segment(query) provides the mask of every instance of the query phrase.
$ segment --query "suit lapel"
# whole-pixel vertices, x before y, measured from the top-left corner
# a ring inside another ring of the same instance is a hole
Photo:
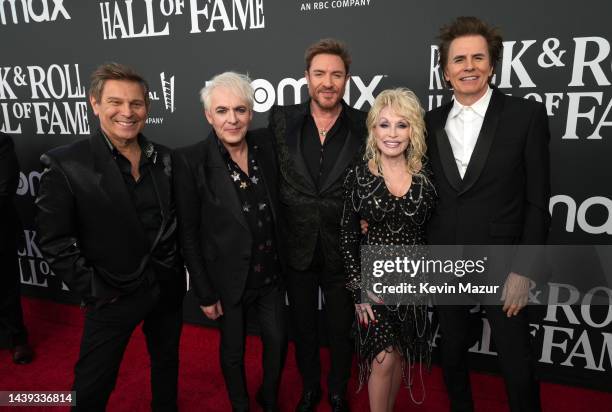
[[[275,204],[277,203],[276,198],[276,191],[275,193],[276,182],[274,169],[276,165],[276,161],[270,155],[271,151],[263,149],[256,142],[252,147],[256,151],[255,156],[257,164],[261,171],[261,176],[266,191],[267,197],[270,201],[270,208],[274,221],[277,222],[277,218]]]
[[[486,163],[487,158],[494,139],[501,114],[504,104],[504,96],[498,89],[494,88],[489,105],[486,112],[483,124],[478,137],[477,142],[465,173],[460,192],[460,194],[464,193],[472,187],[478,179]]]
[[[99,185],[103,192],[107,195],[110,204],[116,215],[124,222],[125,226],[130,233],[134,233],[145,239],[145,234],[121,174],[115,160],[114,160],[101,132],[99,132],[90,138],[90,143],[94,159],[94,168],[99,178]]]
[[[450,185],[458,192],[461,190],[462,180],[458,170],[448,136],[445,130],[445,127],[448,115],[453,105],[452,101],[443,107],[438,124],[436,125],[435,132],[436,143],[438,150],[438,155],[446,178]]]
[[[305,187],[313,193],[317,192],[316,186],[307,168],[302,151],[302,146],[300,143],[302,139],[302,132],[305,116],[308,110],[308,106],[307,103],[303,103],[299,110],[295,113],[294,117],[287,120],[286,142],[289,154],[289,160],[292,164],[294,169],[297,173],[299,175],[300,181]]]
[[[231,212],[241,225],[250,231],[250,229],[242,211],[242,206],[228,171],[227,165],[222,157],[217,144],[216,138],[212,132],[208,137],[205,151],[207,159],[205,162],[206,175],[209,176],[209,183],[213,193],[216,197],[217,202],[221,207],[226,208]]]
[[[165,162],[170,161],[169,157],[165,158],[161,157],[164,155],[156,153],[150,158],[151,164],[150,169],[157,194],[158,201],[164,223],[169,215],[170,217],[169,211],[171,196],[171,191],[170,178],[165,171]],[[164,226],[163,223],[159,230],[162,230]]]

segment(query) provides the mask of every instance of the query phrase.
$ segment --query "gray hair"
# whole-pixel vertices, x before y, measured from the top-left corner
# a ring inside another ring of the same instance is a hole
[[[237,96],[243,99],[246,103],[248,108],[252,111],[254,104],[254,90],[251,85],[251,81],[248,75],[230,71],[215,75],[211,80],[206,83],[205,87],[200,90],[200,99],[205,110],[210,109],[212,91],[218,87],[223,87],[229,90]]]

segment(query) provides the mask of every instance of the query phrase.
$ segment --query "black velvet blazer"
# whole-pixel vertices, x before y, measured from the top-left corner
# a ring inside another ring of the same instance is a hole
[[[279,163],[281,176],[280,183],[280,196],[282,215],[286,226],[288,263],[290,267],[299,270],[306,270],[312,261],[318,236],[320,236],[322,249],[325,257],[326,271],[343,277],[343,264],[339,248],[339,234],[343,203],[343,183],[347,168],[362,159],[365,140],[367,136],[366,113],[352,108],[342,102],[349,128],[345,143],[333,169],[318,191],[301,154],[301,136],[303,125],[310,108],[310,99],[302,104],[286,106],[272,106],[269,118],[269,129],[273,132]]]
[[[245,288],[250,266],[252,246],[252,236],[239,199],[227,168],[227,164],[221,155],[215,134],[212,133],[199,143],[175,151],[174,156],[175,176],[174,176],[181,248],[193,287],[201,305],[210,306],[220,299],[223,306],[237,303],[241,298]],[[266,187],[275,229],[277,253],[282,265],[284,258],[281,229],[278,219],[278,167],[270,135],[267,129],[248,131],[246,138],[257,153],[258,164]]]
[[[86,301],[99,301],[127,293],[137,288],[142,280],[143,270],[153,259],[149,243],[120,171],[102,135],[100,131],[87,139],[53,149],[40,158],[45,169],[41,181],[36,205],[38,210],[36,218],[40,248],[55,274]],[[164,282],[164,291],[178,297],[182,297],[185,285],[184,269],[178,251],[176,233],[177,225],[171,187],[172,181],[172,169],[170,149],[154,143],[151,172],[156,188],[162,216],[155,258],[161,262],[155,267]]]

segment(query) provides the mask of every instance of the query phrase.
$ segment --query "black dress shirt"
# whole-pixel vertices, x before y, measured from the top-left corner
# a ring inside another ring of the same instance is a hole
[[[248,175],[233,161],[229,153],[221,142],[217,140],[220,152],[227,165],[228,172],[242,206],[242,212],[248,224],[252,237],[251,262],[246,284],[246,289],[254,289],[271,285],[277,282],[280,271],[280,266],[274,241],[274,225],[265,183],[257,163],[257,146],[250,144],[247,139],[248,151]]]
[[[161,211],[157,191],[150,169],[152,158],[154,155],[153,145],[144,138],[141,134],[138,138],[138,142],[141,149],[141,156],[139,164],[139,171],[140,177],[138,181],[135,180],[131,172],[131,162],[117,150],[111,143],[105,135],[105,137],[112,155],[117,164],[131,198],[137,214],[144,230],[149,241],[149,246],[152,246],[162,223]]]
[[[346,123],[346,117],[343,109],[338,118],[332,127],[328,131],[323,143],[321,144],[318,130],[314,119],[309,112],[306,116],[306,120],[303,124],[301,145],[304,160],[312,178],[317,188],[319,188],[331,171],[344,145],[348,130]]]
[[[139,170],[140,178],[136,181],[131,172],[131,162],[117,150],[107,137],[103,134],[124,181],[125,185],[149,243],[148,248],[152,247],[158,234],[162,221],[160,202],[156,186],[151,171],[151,165],[156,155],[153,145],[143,135],[138,135],[138,142],[141,149],[141,155],[139,163]],[[144,268],[141,279],[148,285],[158,288],[156,280],[165,272],[169,262],[173,264],[174,260],[167,257],[173,255],[170,251],[158,252],[157,247],[150,252],[152,258]]]

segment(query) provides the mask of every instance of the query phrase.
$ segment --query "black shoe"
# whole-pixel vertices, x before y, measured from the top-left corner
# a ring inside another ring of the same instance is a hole
[[[330,395],[329,400],[329,404],[330,402],[332,412],[350,412],[350,410],[349,405],[347,401],[343,396],[339,395]]]
[[[303,393],[299,403],[296,408],[296,412],[314,412],[317,406],[321,399],[321,388],[315,388],[317,389],[305,390]]]
[[[260,407],[261,407],[264,412],[280,412],[280,409],[276,403],[270,404],[271,403],[265,401],[263,396],[263,392],[261,388],[257,391],[256,396],[256,401]]]
[[[18,345],[13,348],[13,362],[16,364],[22,364],[20,365],[28,364],[33,360],[34,353],[31,347],[27,343],[22,345]]]

